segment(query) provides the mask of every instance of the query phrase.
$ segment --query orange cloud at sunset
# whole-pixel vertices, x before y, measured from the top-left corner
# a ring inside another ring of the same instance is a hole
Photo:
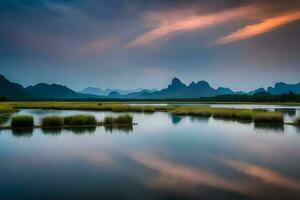
[[[290,13],[279,16],[266,19],[262,22],[257,24],[249,25],[239,30],[219,39],[214,42],[214,44],[218,44],[220,45],[246,39],[260,35],[271,31],[284,25],[295,21],[300,19],[300,11],[295,11]]]
[[[198,30],[206,28],[225,23],[229,21],[244,18],[248,18],[250,13],[254,13],[259,9],[253,6],[244,6],[246,7],[241,7],[215,13],[204,15],[198,15],[193,12],[189,14],[181,15],[185,12],[179,12],[176,16],[176,13],[169,14],[169,20],[167,15],[162,15],[158,13],[157,16],[152,16],[156,21],[160,21],[159,26],[145,33],[126,44],[127,47],[132,47],[144,45],[156,40],[167,36],[175,32],[182,31],[187,31]]]

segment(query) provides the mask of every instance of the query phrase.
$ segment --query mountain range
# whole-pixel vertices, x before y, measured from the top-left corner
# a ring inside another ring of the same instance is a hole
[[[99,96],[107,96],[112,92],[116,92],[120,94],[121,95],[126,95],[132,93],[140,92],[144,90],[143,88],[140,88],[132,90],[114,89],[106,89],[104,90],[98,87],[87,87],[80,91],[79,92],[79,93],[84,94],[91,94]],[[147,90],[147,92],[153,92],[158,91],[155,89],[150,89],[152,90]]]
[[[85,88],[83,91],[77,92],[63,85],[41,83],[31,86],[25,88],[21,85],[7,80],[4,76],[0,75],[0,97],[2,97],[13,100],[29,100],[33,99],[50,100],[59,100],[76,99],[80,100],[87,99],[102,99],[106,98],[115,99],[153,99],[184,98],[193,98],[210,97],[222,95],[239,94],[245,94],[252,95],[258,93],[267,93],[275,95],[292,92],[296,94],[300,94],[300,83],[294,84],[287,84],[282,82],[276,83],[274,87],[268,87],[266,91],[263,87],[250,92],[236,92],[226,87],[212,88],[207,81],[192,82],[188,85],[181,82],[178,78],[174,78],[168,86],[161,90],[152,90],[142,89],[130,90],[112,89],[102,90],[99,88],[91,88],[93,87]]]

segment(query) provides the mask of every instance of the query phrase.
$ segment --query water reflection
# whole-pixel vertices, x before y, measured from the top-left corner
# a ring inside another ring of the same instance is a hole
[[[183,119],[182,118],[181,116],[172,115],[171,113],[170,117],[171,115],[172,124],[177,125],[175,124],[181,123],[179,122]]]
[[[62,128],[42,128],[42,130],[43,134],[47,135],[51,135],[56,136],[61,134],[63,130]]]
[[[63,129],[76,135],[92,134],[95,133],[96,127],[96,126],[94,127],[81,127],[67,128]]]
[[[113,133],[115,131],[122,132],[127,134],[133,131],[133,126],[131,125],[123,125],[121,126],[104,126],[105,131],[108,133]]]
[[[32,137],[33,133],[33,128],[27,128],[25,129],[12,129],[12,135],[16,137],[28,137],[26,138]]]
[[[296,115],[296,109],[290,109],[284,108],[286,109],[275,109],[275,111],[280,112],[284,114],[289,116],[290,117],[295,117]]]
[[[267,168],[257,165],[245,162],[234,160],[222,158],[220,160],[225,164],[231,167],[237,171],[245,174],[246,175],[259,180],[266,184],[282,187],[300,192],[300,181],[283,175],[278,172],[271,169]]]
[[[2,130],[0,136],[0,199],[19,199],[19,195],[24,199],[141,199],[182,199],[186,200],[195,199],[273,199],[300,199],[300,193],[300,158],[300,134],[296,134],[300,130],[293,126],[273,126],[262,124],[243,125],[236,121],[223,122],[212,118],[188,117],[172,118],[168,113],[156,113],[149,115],[139,114],[133,114],[138,126],[101,127],[88,129],[39,129],[23,131]],[[100,120],[111,113],[105,113],[93,112]],[[29,137],[33,135],[30,139],[12,137],[12,133],[16,137]],[[72,189],[66,191],[66,185],[72,185]],[[69,115],[71,111],[61,111],[65,115]],[[130,136],[119,133],[132,133]],[[283,135],[272,134],[279,132]],[[49,135],[54,137],[44,137]]]
[[[250,185],[245,185],[244,183],[220,176],[211,172],[206,171],[199,168],[195,168],[193,167],[180,164],[164,159],[160,157],[148,154],[138,153],[134,153],[132,152],[128,155],[131,159],[148,168],[157,171],[159,175],[149,177],[148,184],[153,187],[162,187],[175,190],[173,191],[184,190],[190,191],[192,189],[196,189],[201,185],[223,190],[231,191],[244,194],[251,194],[254,192]]]
[[[267,131],[271,131],[275,133],[285,134],[284,133],[284,125],[280,124],[263,124],[255,123],[254,126],[256,131],[262,133],[266,132]]]
[[[191,122],[200,122],[207,123],[209,121],[209,117],[195,116],[191,116],[187,117],[189,118]]]

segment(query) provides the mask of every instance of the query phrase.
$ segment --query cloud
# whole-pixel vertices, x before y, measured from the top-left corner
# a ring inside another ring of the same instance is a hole
[[[243,18],[248,18],[250,13],[252,14],[259,9],[254,6],[243,6],[245,7],[234,8],[219,12],[209,14],[205,15],[198,15],[192,10],[184,12],[175,11],[172,13],[165,14],[157,13],[152,13],[151,18],[155,21],[160,21],[160,24],[155,28],[143,34],[131,41],[126,44],[126,47],[134,47],[148,44],[158,39],[169,36],[170,34],[181,31],[186,31],[199,30],[203,29],[228,22],[228,21],[235,20]]]
[[[290,13],[266,19],[262,22],[257,24],[249,25],[239,30],[219,39],[214,42],[213,44],[217,44],[221,45],[237,41],[243,40],[257,36],[271,31],[282,26],[300,19],[300,9],[299,11],[295,11]]]
[[[92,41],[84,45],[81,49],[82,52],[89,53],[98,53],[103,51],[108,48],[109,48],[114,45],[117,41],[118,40],[114,37],[110,37],[106,38],[102,38],[94,41]]]

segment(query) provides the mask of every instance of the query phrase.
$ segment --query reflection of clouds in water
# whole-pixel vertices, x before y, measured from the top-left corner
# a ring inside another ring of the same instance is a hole
[[[140,164],[144,165],[146,167],[159,172],[158,176],[154,178],[150,178],[149,183],[151,186],[158,187],[156,186],[177,190],[186,190],[190,191],[192,188],[197,189],[195,188],[201,185],[223,190],[231,191],[243,194],[251,194],[252,192],[251,188],[244,183],[231,180],[215,174],[200,169],[178,164],[172,162],[149,154],[137,153],[129,153],[129,157],[133,160]]]
[[[289,189],[300,191],[300,181],[285,176],[273,170],[249,163],[233,160],[222,158],[220,158],[220,161],[225,164],[238,171],[245,174],[245,175],[258,179],[263,182],[263,183],[272,185],[282,187]]]
[[[237,179],[223,177],[212,172],[205,171],[197,167],[197,168],[176,163],[151,154],[139,153],[133,153],[131,152],[128,154],[131,159],[145,167],[159,173],[154,178],[153,175],[145,180],[150,187],[161,187],[176,191],[193,192],[197,192],[200,186],[204,186],[247,195],[254,197],[264,196],[270,192],[270,187],[278,187],[281,189],[288,189],[299,194],[300,190],[300,181],[286,176],[278,172],[271,169],[249,163],[223,158],[218,158],[217,160],[236,171],[245,175],[242,179],[238,178],[240,176],[235,176]],[[276,196],[276,190],[270,196]]]
[[[106,166],[113,167],[111,166],[116,166],[116,162],[113,158],[113,156],[106,153],[100,152],[102,153],[97,152],[99,153],[89,153],[87,157],[85,157],[89,163],[97,165]]]

